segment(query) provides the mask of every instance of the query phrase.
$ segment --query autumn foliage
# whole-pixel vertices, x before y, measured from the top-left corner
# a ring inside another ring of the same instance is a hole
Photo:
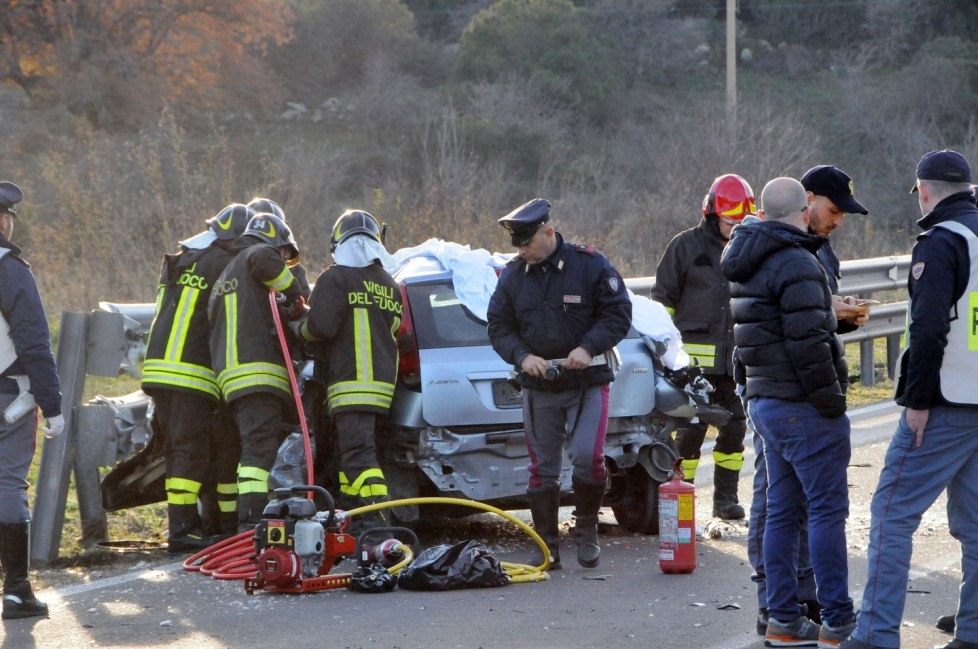
[[[289,40],[291,13],[285,4],[271,0],[19,0],[0,0],[0,79],[18,84],[37,106],[60,102],[99,126],[136,124],[147,115],[158,114],[164,99],[174,106],[192,109],[234,106],[239,110],[259,109],[279,105],[282,99],[262,60],[270,45],[280,46]]]

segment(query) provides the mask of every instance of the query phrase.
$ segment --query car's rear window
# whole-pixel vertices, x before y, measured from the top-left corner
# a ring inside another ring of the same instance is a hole
[[[407,295],[419,348],[425,349],[490,345],[489,341],[486,322],[480,320],[457,299],[451,281],[440,283],[407,285]]]

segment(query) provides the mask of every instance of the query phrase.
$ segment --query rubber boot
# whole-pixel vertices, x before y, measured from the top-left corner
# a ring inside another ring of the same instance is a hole
[[[169,533],[167,549],[168,554],[193,553],[208,547],[211,543],[200,527],[200,519],[196,505],[184,505],[168,504]]]
[[[715,465],[714,476],[713,516],[726,520],[740,520],[745,518],[745,510],[738,502],[738,495],[737,495],[739,476],[738,472]]]
[[[529,488],[527,492],[530,508],[535,530],[545,543],[550,555],[550,560],[548,570],[557,570],[561,569],[559,549],[559,533],[558,520],[560,493],[560,485],[552,485],[551,487],[539,488]],[[538,566],[543,565],[544,560],[543,553],[539,546],[535,546],[529,561],[529,565]]]
[[[18,619],[48,615],[48,606],[35,598],[28,578],[30,553],[29,522],[12,524],[0,524],[0,561],[4,570],[2,619]]]
[[[576,520],[573,534],[577,548],[577,559],[580,566],[587,568],[595,567],[599,564],[600,548],[597,536],[597,527],[598,515],[603,499],[606,485],[604,481],[598,482],[587,482],[574,477],[573,484],[575,496]]]
[[[269,501],[269,497],[268,493],[252,493],[238,494],[237,502],[238,504],[237,516],[238,526],[237,531],[240,533],[253,530],[261,521],[262,514]]]

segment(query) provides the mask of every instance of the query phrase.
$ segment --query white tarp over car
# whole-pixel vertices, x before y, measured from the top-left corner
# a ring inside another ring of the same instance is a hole
[[[416,247],[399,249],[392,256],[395,264],[385,267],[392,275],[403,268],[413,259],[422,258],[435,261],[445,270],[451,272],[456,296],[462,304],[478,318],[485,321],[489,302],[498,282],[497,270],[503,268],[514,254],[490,253],[484,249],[472,250],[469,246],[437,239],[430,239]],[[668,350],[662,361],[670,369],[678,369],[688,365],[689,357],[682,349],[681,336],[668,313],[662,305],[646,297],[635,295],[630,289],[628,293],[633,305],[632,326],[640,333],[667,344]]]

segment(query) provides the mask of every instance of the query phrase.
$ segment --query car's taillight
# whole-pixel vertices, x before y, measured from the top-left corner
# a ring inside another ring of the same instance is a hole
[[[399,366],[399,378],[406,386],[414,387],[420,384],[421,378],[420,357],[412,318],[405,286],[400,286],[403,308],[401,322],[397,335],[397,344],[400,357]]]

